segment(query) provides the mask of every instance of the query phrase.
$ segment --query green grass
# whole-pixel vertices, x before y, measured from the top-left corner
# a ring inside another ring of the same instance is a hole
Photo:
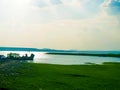
[[[120,90],[120,63],[106,63],[103,65],[56,65],[44,64],[26,63],[22,63],[15,61],[8,61],[8,64],[10,65],[2,65],[6,63],[4,62],[3,61],[0,65],[0,88],[6,88],[9,90]]]

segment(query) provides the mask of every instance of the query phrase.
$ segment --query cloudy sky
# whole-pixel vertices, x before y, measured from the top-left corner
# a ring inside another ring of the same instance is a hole
[[[6,46],[27,47],[46,48],[63,49],[69,49],[90,50],[120,50],[120,0],[0,0],[0,46]]]

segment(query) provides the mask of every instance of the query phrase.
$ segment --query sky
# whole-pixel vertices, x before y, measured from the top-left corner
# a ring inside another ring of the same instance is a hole
[[[89,50],[120,50],[120,0],[0,0],[0,46],[24,47],[44,48],[63,49],[68,49]]]

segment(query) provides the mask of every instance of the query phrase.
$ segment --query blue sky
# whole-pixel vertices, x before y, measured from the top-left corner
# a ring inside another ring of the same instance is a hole
[[[91,50],[120,50],[120,34],[119,36],[120,30],[120,0],[0,0],[0,36],[1,36],[0,40],[1,46],[14,46],[29,47],[46,48],[67,49]]]

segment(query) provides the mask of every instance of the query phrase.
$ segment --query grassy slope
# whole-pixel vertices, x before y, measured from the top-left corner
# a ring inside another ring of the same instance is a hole
[[[120,64],[114,64],[96,65],[67,65],[69,66],[61,65],[56,65],[42,64],[24,63],[23,62],[22,66],[20,62],[19,64],[15,62],[13,63],[12,64],[13,67],[13,64],[15,68],[11,69],[11,71],[8,69],[12,67],[10,65],[7,69],[3,70],[3,68],[0,68],[0,87],[3,88],[1,87],[7,88],[11,90],[120,90]],[[17,65],[14,65],[15,63]]]

